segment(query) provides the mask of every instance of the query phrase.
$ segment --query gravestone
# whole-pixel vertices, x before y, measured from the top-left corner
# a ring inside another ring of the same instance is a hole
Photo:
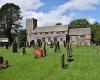
[[[62,54],[61,59],[61,67],[64,68],[65,64],[64,60],[65,58],[65,54]]]
[[[57,43],[56,41],[54,45],[55,45],[54,49],[55,48],[54,50],[56,53],[57,49]]]
[[[40,47],[42,47],[42,40],[40,43]]]
[[[26,48],[24,47],[22,47],[21,52],[22,55],[25,55],[26,53]]]
[[[68,50],[67,52],[67,60],[69,63],[70,59],[70,55]]]
[[[3,57],[0,56],[0,64],[4,63],[3,62]]]
[[[72,58],[72,50],[70,41],[70,37],[67,33],[66,38],[66,44],[67,56],[67,60],[68,62],[72,61],[71,56]]]
[[[12,48],[13,46],[13,53],[17,53],[17,45],[16,41],[14,42]]]
[[[28,41],[27,43],[29,46],[30,47],[36,48],[35,47],[35,41],[33,39],[30,43],[30,45],[29,45]]]
[[[51,41],[50,46],[50,48],[53,48],[53,41]]]
[[[1,43],[1,47],[3,47],[4,46],[2,41]]]
[[[6,43],[6,49],[10,48],[9,47],[9,43]]]
[[[66,41],[64,39],[63,43],[65,49],[66,46]]]
[[[5,62],[6,67],[8,67],[9,66],[8,61],[7,59]]]
[[[8,66],[8,61],[6,61],[8,60],[4,61],[3,57],[0,56],[0,69],[4,69],[8,67],[9,65]]]
[[[66,46],[67,52],[67,61],[71,60],[70,59],[70,54],[69,49],[69,45],[68,42]]]
[[[21,49],[22,45],[21,47],[21,42],[18,43],[18,48]]]
[[[54,45],[55,51],[56,52],[57,50],[61,50],[60,49],[59,41],[55,41]]]
[[[38,48],[39,47],[43,46],[42,45],[41,39],[37,39]]]
[[[69,48],[70,52],[69,50],[70,55],[68,56],[72,57],[72,46],[70,42],[69,46],[70,50]]]
[[[20,42],[19,43],[19,49],[21,49],[21,48],[26,46],[26,42],[24,41]]]
[[[32,46],[34,49],[35,47],[35,41]]]
[[[58,42],[57,40],[57,49],[60,50],[59,40]]]
[[[67,53],[67,61],[70,62],[74,60],[72,58],[72,54],[71,50],[70,45],[66,45],[68,46]]]
[[[46,42],[44,42],[44,47],[43,48],[44,52],[44,56],[46,56]]]

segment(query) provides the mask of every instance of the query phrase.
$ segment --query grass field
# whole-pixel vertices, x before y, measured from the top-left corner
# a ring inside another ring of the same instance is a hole
[[[68,66],[66,69],[62,69],[61,66],[61,55],[62,53],[66,53],[66,50],[62,47],[59,52],[58,50],[57,53],[54,53],[54,50],[50,48],[47,49],[47,55],[48,56],[37,59],[34,59],[33,55],[32,54],[32,47],[31,49],[27,48],[27,55],[21,55],[19,49],[19,53],[12,54],[11,49],[6,50],[3,46],[3,48],[0,47],[0,55],[3,55],[5,59],[7,59],[9,61],[9,65],[10,65],[7,69],[1,70],[0,71],[0,80],[100,80],[100,47],[92,46],[85,46],[75,47],[74,45],[73,50],[73,59],[75,60],[69,63],[65,62],[69,65]]]

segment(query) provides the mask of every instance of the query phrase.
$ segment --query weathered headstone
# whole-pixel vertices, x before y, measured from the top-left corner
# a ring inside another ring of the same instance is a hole
[[[26,50],[25,47],[22,47],[21,52],[22,55],[25,55],[26,54]]]
[[[40,43],[40,47],[42,47],[42,40]]]
[[[38,39],[37,41],[38,47],[41,47],[42,45],[41,39]]]
[[[44,56],[46,56],[46,42],[44,42],[44,49],[43,47],[44,52]]]
[[[34,49],[35,47],[35,41],[32,46]]]
[[[0,64],[4,63],[3,62],[3,57],[0,56]]]
[[[59,40],[58,42],[57,40],[57,47],[59,51],[60,49]]]
[[[9,43],[6,43],[6,49],[10,48],[9,47]]]
[[[65,58],[65,54],[62,54],[61,59],[61,67],[64,68],[65,64],[64,60]]]
[[[55,53],[57,50],[57,42],[55,42],[55,48],[54,46],[55,49]]]
[[[69,47],[69,51],[70,55],[68,56],[72,57],[72,46],[70,42]]]
[[[51,41],[50,46],[50,48],[53,48],[53,41]]]
[[[0,56],[0,69],[4,69],[8,67],[8,61],[6,61],[8,60],[4,61],[3,57]]]
[[[17,53],[17,45],[16,41],[14,42],[12,48],[13,46],[13,53]]]
[[[67,54],[67,61],[70,61],[70,54],[68,49]]]
[[[18,42],[18,48],[21,49],[21,42]]]
[[[4,46],[2,41],[1,43],[1,47],[3,47]]]
[[[39,41],[37,44],[38,47],[41,47],[41,45]]]
[[[30,45],[28,41],[27,44],[30,48],[31,47],[35,48],[35,41],[33,39],[30,43]]]
[[[9,66],[8,61],[9,60],[5,60],[3,64],[4,64],[3,67],[6,68]]]
[[[68,30],[68,34],[66,36],[66,44],[67,56],[67,61],[70,62],[71,60],[71,51],[70,44],[70,40],[69,29]]]
[[[64,39],[63,43],[65,49],[66,46],[66,41]]]

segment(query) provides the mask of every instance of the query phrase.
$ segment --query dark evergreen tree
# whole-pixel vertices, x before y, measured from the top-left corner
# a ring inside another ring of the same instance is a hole
[[[18,31],[20,27],[22,27],[20,24],[20,20],[22,20],[21,11],[20,12],[20,7],[12,3],[7,3],[1,7],[0,10],[0,29],[2,29],[5,33],[5,34],[9,40],[10,44],[11,43],[14,41],[12,35],[11,31],[17,32]]]

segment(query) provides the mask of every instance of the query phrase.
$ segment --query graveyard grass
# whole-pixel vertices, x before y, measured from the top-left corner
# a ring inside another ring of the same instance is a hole
[[[60,50],[55,53],[54,54],[54,50],[52,48],[48,48],[47,51],[47,55],[48,56],[37,59],[34,59],[33,55],[32,54],[32,48],[28,48],[26,49],[27,55],[21,55],[20,52],[21,52],[19,49],[19,52],[13,54],[11,50],[11,49],[6,50],[3,46],[3,48],[0,47],[0,55],[3,55],[5,59],[9,61],[9,67],[7,69],[1,70],[0,71],[0,80],[100,80],[100,47],[92,46],[81,46],[79,47],[73,46],[73,57],[71,57],[75,60],[69,63],[67,62],[65,63],[69,65],[68,66],[66,69],[62,69],[61,64],[61,55],[62,53],[66,53],[66,51],[62,46]]]

